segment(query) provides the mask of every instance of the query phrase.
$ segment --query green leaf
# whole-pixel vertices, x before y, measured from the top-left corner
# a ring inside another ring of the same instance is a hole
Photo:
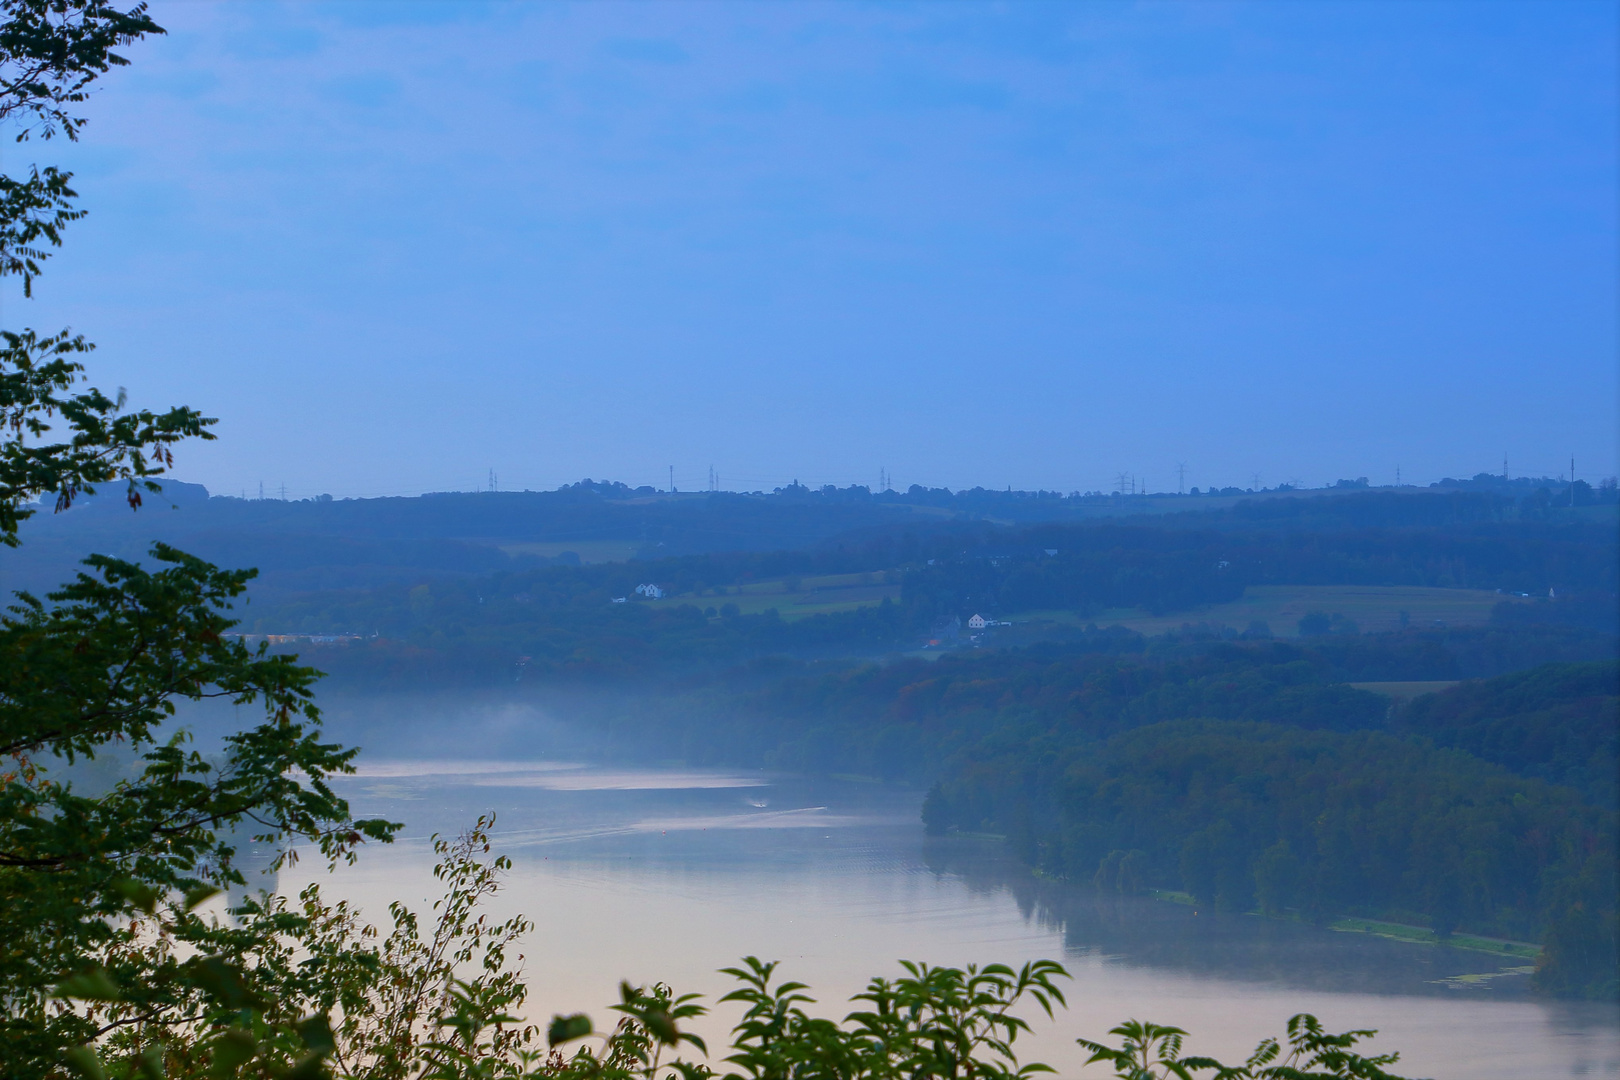
[[[323,1053],[312,1053],[300,1060],[285,1076],[285,1080],[325,1080],[332,1075],[326,1065],[325,1059],[327,1055]]]
[[[123,898],[127,903],[149,915],[153,914],[162,895],[160,891],[133,878],[122,878],[114,881],[110,887],[112,891]]]
[[[150,1047],[140,1054],[134,1061],[136,1071],[148,1080],[164,1080],[166,1073],[164,1048],[160,1043]]]
[[[184,906],[186,911],[191,911],[213,897],[219,895],[223,890],[215,886],[204,884],[200,884],[185,892],[184,897]]]
[[[192,960],[186,965],[191,981],[226,1009],[234,1011],[259,1005],[261,1001],[248,985],[245,975],[237,965],[220,957],[205,957]]]
[[[305,1046],[312,1054],[324,1056],[335,1052],[336,1045],[328,1014],[322,1013],[311,1016],[297,1024],[297,1031]]]
[[[667,1011],[659,1009],[649,1009],[641,1015],[640,1019],[651,1034],[663,1044],[674,1044],[681,1037],[674,1020]]]
[[[107,1074],[99,1056],[93,1048],[87,1045],[78,1045],[63,1052],[63,1063],[75,1074],[88,1080],[105,1080]]]
[[[258,1045],[251,1032],[241,1028],[232,1027],[222,1032],[211,1042],[212,1059],[210,1071],[214,1077],[224,1080],[234,1076],[242,1066],[251,1060],[257,1052]]]
[[[71,998],[85,1000],[116,1001],[121,999],[122,991],[105,969],[98,968],[69,977],[56,987],[55,996],[59,998]]]
[[[587,1014],[577,1013],[570,1015],[554,1015],[548,1027],[547,1037],[549,1046],[554,1046],[591,1035],[594,1026]]]

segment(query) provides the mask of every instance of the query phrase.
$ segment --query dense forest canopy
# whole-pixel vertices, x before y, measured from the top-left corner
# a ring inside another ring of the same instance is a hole
[[[1548,664],[1418,697],[1395,714],[1393,728],[1445,747],[1454,747],[1524,775],[1538,777],[1579,790],[1591,801],[1613,809],[1620,803],[1616,717],[1620,714],[1620,669],[1613,661],[1578,664]]]
[[[1237,911],[1260,910],[1321,920],[1348,913],[1429,924],[1443,937],[1456,931],[1544,941],[1565,966],[1543,966],[1543,983],[1613,996],[1615,815],[1583,802],[1576,792],[1516,776],[1466,755],[1373,731],[1333,731],[1245,721],[1179,720],[1146,725],[1100,739],[1050,731],[1018,743],[989,736],[931,794],[926,814],[930,827],[1001,831],[1028,861],[1049,871],[1127,892],[1153,887],[1184,890],[1200,904]]]

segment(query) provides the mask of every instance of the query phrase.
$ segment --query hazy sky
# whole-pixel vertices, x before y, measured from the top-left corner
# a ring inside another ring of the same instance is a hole
[[[711,464],[729,489],[808,481],[946,485],[1103,490],[1124,470],[1171,491],[1182,461],[1188,486],[1403,477],[1419,481],[1509,467],[1514,472],[1604,476],[1617,471],[1617,6],[1611,3],[897,4],[152,3],[169,35],[130,50],[134,65],[103,80],[82,145],[4,144],[4,167],[66,163],[90,211],[27,303],[6,292],[3,325],[72,326],[97,340],[96,381],[128,387],[137,404],[191,403],[220,418],[220,443],[186,450],[176,474],[223,492],[377,494],[480,487],[493,467],[502,488],[549,487],[585,476],[703,488]]]

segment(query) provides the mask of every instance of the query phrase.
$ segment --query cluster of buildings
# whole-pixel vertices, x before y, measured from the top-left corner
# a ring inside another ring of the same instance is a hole
[[[642,584],[633,589],[634,593],[647,599],[661,599],[666,595],[665,590],[655,584]],[[628,603],[628,597],[614,597],[610,602],[616,604]]]

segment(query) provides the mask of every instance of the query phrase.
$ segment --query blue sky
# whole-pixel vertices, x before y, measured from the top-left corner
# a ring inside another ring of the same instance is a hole
[[[585,476],[702,487],[711,464],[731,489],[813,481],[971,486],[1105,490],[1122,471],[1172,491],[1180,462],[1191,485],[1410,479],[1510,468],[1514,473],[1612,475],[1620,454],[1617,354],[1617,33],[1615,4],[791,4],[157,3],[151,9],[170,34],[130,50],[134,65],[103,80],[82,143],[4,146],[6,169],[52,160],[72,167],[89,210],[28,301],[4,294],[4,325],[72,326],[100,343],[93,374],[146,406],[185,401],[221,418],[219,442],[185,451],[176,474],[222,492],[356,495],[475,488],[495,469],[501,488],[550,487]]]

